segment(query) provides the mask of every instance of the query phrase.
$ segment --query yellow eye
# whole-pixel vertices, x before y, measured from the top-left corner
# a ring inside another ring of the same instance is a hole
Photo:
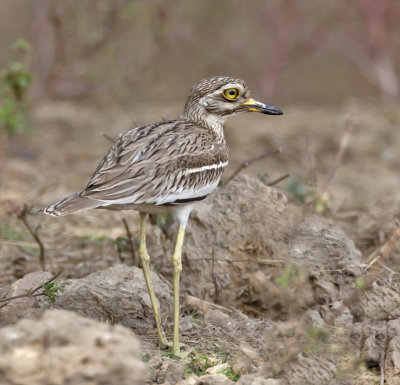
[[[240,96],[240,92],[239,89],[235,88],[230,88],[223,91],[223,95],[226,99],[230,101],[234,101]]]

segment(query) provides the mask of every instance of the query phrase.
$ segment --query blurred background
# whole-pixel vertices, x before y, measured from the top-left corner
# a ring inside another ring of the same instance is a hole
[[[227,178],[245,161],[253,157],[262,157],[243,172],[251,174],[267,185],[283,178],[276,186],[297,204],[308,204],[312,209],[338,222],[366,255],[389,237],[400,211],[399,173],[400,133],[399,89],[400,61],[400,2],[396,0],[324,0],[215,1],[173,0],[1,0],[0,9],[0,238],[30,239],[18,220],[9,213],[24,204],[43,206],[82,188],[111,144],[122,133],[138,125],[177,117],[181,114],[187,94],[193,84],[204,77],[226,75],[245,79],[250,86],[254,97],[281,108],[286,115],[273,117],[256,114],[244,114],[228,121],[225,130],[231,156]],[[87,261],[86,269],[75,269],[72,274],[84,275],[96,269],[93,258],[99,243],[90,243],[84,257],[81,245],[93,236],[113,239],[124,234],[120,213],[103,214],[96,211],[83,215],[71,216],[59,221],[41,215],[43,237],[54,246],[53,258],[68,249],[70,268],[74,270],[73,253],[79,261]],[[0,258],[6,264],[21,256],[21,249],[0,244]],[[4,269],[0,281],[11,281],[13,264]],[[279,154],[263,158],[264,152],[279,148],[283,151]],[[135,232],[136,213],[126,213]],[[115,263],[115,256],[105,264]]]
[[[218,74],[225,74],[246,79],[260,97],[274,99],[277,103],[286,104],[294,103],[341,104],[350,97],[360,97],[370,99],[390,99],[399,97],[400,27],[400,3],[395,0],[356,0],[352,1],[280,0],[243,2],[238,0],[203,1],[185,0],[83,0],[58,1],[54,0],[3,0],[0,5],[0,67],[4,68],[10,60],[10,47],[20,38],[26,39],[31,47],[29,67],[36,78],[31,91],[35,101],[41,98],[85,98],[105,101],[132,102],[157,99],[161,101],[182,100],[193,83],[202,78]]]

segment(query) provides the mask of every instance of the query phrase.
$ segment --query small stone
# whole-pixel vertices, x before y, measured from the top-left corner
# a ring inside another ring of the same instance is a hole
[[[16,322],[19,319],[23,317],[29,317],[43,312],[43,310],[39,308],[39,303],[46,307],[50,306],[48,298],[36,297],[24,297],[10,301],[7,305],[0,309],[0,326],[2,326]],[[24,294],[51,279],[52,275],[51,273],[39,271],[37,272],[29,273],[22,278],[13,283],[13,284],[2,293],[4,298],[16,296]]]

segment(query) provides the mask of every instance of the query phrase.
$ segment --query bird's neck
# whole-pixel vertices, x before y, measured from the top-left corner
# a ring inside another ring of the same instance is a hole
[[[188,121],[205,128],[209,130],[215,138],[216,143],[225,143],[224,130],[224,123],[226,118],[218,115],[207,113],[208,114],[200,113],[195,113],[191,111],[193,113],[188,113],[188,111],[185,111],[181,118]]]

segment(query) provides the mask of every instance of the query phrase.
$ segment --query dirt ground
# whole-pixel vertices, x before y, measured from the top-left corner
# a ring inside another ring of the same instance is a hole
[[[398,185],[400,142],[400,112],[396,105],[378,105],[351,99],[341,107],[330,108],[303,106],[283,108],[286,115],[277,117],[249,114],[229,120],[225,130],[232,160],[224,177],[231,175],[242,162],[273,148],[280,148],[282,152],[254,163],[241,173],[251,175],[263,195],[262,186],[286,174],[291,176],[276,185],[271,199],[273,210],[266,206],[265,213],[275,213],[268,222],[263,215],[245,217],[245,211],[235,214],[235,207],[224,210],[216,201],[208,202],[221,210],[221,218],[228,217],[227,222],[207,222],[205,211],[196,211],[188,236],[187,255],[188,270],[183,272],[182,293],[219,305],[205,309],[187,300],[182,308],[184,342],[197,348],[189,363],[190,373],[203,374],[206,368],[229,362],[227,373],[232,380],[256,373],[278,378],[293,357],[303,357],[312,370],[320,368],[325,373],[336,373],[313,383],[340,384],[372,384],[382,382],[380,358],[370,359],[364,336],[358,357],[357,349],[348,347],[350,337],[358,326],[366,334],[369,300],[380,302],[379,292],[348,307],[349,314],[340,310],[341,323],[327,322],[336,305],[340,308],[377,250],[387,243],[395,229],[400,207],[400,192]],[[4,288],[28,273],[39,269],[36,244],[19,219],[8,212],[25,203],[39,208],[83,187],[111,143],[103,134],[113,138],[137,125],[178,116],[182,107],[178,104],[162,106],[136,105],[130,110],[113,107],[105,109],[97,106],[62,102],[47,102],[36,106],[31,116],[36,130],[30,135],[11,138],[8,143],[9,155],[0,170],[0,285]],[[119,263],[133,265],[130,252],[118,253],[117,238],[127,236],[121,218],[126,219],[135,236],[138,231],[138,215],[134,212],[93,211],[56,219],[42,215],[28,217],[33,225],[41,224],[40,235],[45,244],[48,267],[53,272],[62,271],[62,280],[81,278]],[[277,283],[277,278],[295,274],[287,266],[272,262],[250,269],[243,265],[232,269],[219,265],[211,272],[211,260],[205,259],[198,272],[193,266],[198,241],[207,242],[207,229],[215,224],[214,233],[218,234],[218,225],[231,227],[230,238],[222,240],[216,235],[214,240],[219,246],[217,255],[226,258],[247,255],[268,256],[275,260],[286,253],[299,277],[306,276],[308,295],[295,295],[301,286],[268,286],[264,279]],[[312,205],[304,204],[312,175],[310,157],[314,153],[318,180],[322,184],[334,159],[346,130],[346,119],[351,121],[353,129],[348,147],[328,189],[328,197],[322,213]],[[328,252],[318,254],[321,263],[330,264],[330,249],[345,244],[345,255],[352,265],[348,280],[322,274],[317,275],[302,266],[301,258],[295,263],[297,249],[305,246],[304,255],[311,255],[319,248]],[[168,281],[170,275],[167,250],[172,250],[171,235],[173,225],[148,226],[149,248],[154,270]],[[167,358],[158,353],[154,330],[144,329],[133,330],[139,335],[151,373],[150,383],[172,383],[174,376],[166,379]],[[380,287],[382,280],[398,294],[400,248],[395,246],[379,267],[374,285]],[[305,318],[314,324],[321,315],[325,324],[337,331],[327,336],[304,326]],[[376,329],[389,327],[375,322],[389,322],[397,320],[395,300],[386,310],[391,316],[371,320]],[[332,360],[330,348],[351,353],[353,367],[339,370],[348,357]],[[282,212],[289,213],[293,222],[286,229],[278,208],[287,206]],[[249,201],[258,199],[250,193],[235,203],[245,210]],[[248,233],[235,235],[239,220],[252,228]],[[328,352],[325,356],[314,349],[315,339],[322,342]],[[286,380],[291,384],[301,384],[301,373],[297,378],[286,371]],[[258,278],[269,295],[255,295]],[[200,287],[191,284],[191,272],[201,279]],[[296,226],[301,238],[293,236],[295,218],[300,218]],[[334,243],[325,246],[321,234],[325,234]],[[301,237],[302,230],[306,234],[314,234],[305,241]],[[339,294],[328,294],[336,284]],[[317,294],[324,284],[327,295]],[[224,279],[224,269],[228,269],[231,275]],[[230,320],[230,331],[222,326]],[[313,354],[305,355],[304,350],[311,349]],[[253,298],[246,290],[253,289]],[[347,325],[346,316],[353,318]],[[239,241],[244,235],[248,241]]]

